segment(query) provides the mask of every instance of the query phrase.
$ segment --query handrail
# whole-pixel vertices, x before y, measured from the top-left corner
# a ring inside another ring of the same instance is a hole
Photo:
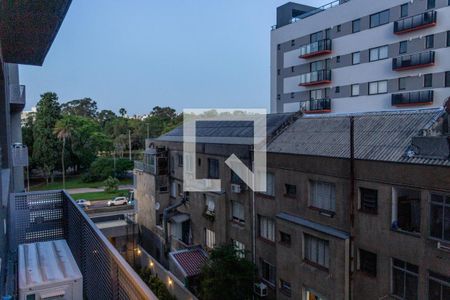
[[[431,26],[435,24],[437,20],[437,11],[429,11],[420,14],[409,17],[399,20],[394,23],[394,33],[398,34],[400,33],[412,31],[414,30]]]
[[[304,74],[300,75],[300,85],[308,84],[316,82],[327,81],[331,81],[331,70],[319,70],[321,71],[317,71]]]
[[[401,56],[393,59],[392,64],[393,62],[393,70],[397,70],[401,69],[408,68],[425,65],[430,65],[435,63],[435,52],[433,51],[427,51],[429,52],[425,52],[408,55]]]
[[[402,105],[413,104],[432,103],[433,101],[434,95],[434,91],[430,90],[426,90],[428,91],[419,91],[411,92],[396,94],[392,94],[392,105]]]
[[[305,45],[300,48],[300,57],[310,55],[314,53],[320,52],[323,51],[331,51],[332,45],[332,43],[330,39],[324,39]]]

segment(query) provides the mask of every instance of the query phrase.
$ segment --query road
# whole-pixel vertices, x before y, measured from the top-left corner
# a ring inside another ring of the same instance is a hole
[[[76,194],[89,193],[98,192],[102,192],[105,190],[102,188],[75,188],[73,189],[66,189],[66,193],[67,192],[70,194]],[[119,185],[119,190],[131,190],[134,188],[133,185]]]

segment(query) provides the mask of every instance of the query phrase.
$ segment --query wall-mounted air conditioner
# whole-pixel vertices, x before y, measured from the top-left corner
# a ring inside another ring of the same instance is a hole
[[[231,191],[234,193],[241,193],[241,185],[239,184],[231,184]]]
[[[438,242],[437,245],[437,249],[442,250],[448,252],[450,252],[450,244],[448,243]]]
[[[267,289],[267,285],[262,282],[258,283],[257,282],[254,286],[254,293],[258,296],[262,297],[266,297],[268,292]]]

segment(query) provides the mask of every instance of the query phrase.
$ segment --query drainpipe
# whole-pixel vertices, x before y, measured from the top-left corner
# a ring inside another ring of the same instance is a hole
[[[183,197],[180,202],[179,202],[168,207],[164,209],[163,214],[163,226],[164,230],[165,246],[165,252],[168,253],[168,249],[170,249],[169,244],[168,224],[168,220],[172,212],[177,208],[183,205],[187,202],[187,199],[184,195]]]
[[[349,259],[348,262],[348,270],[349,268],[348,276],[349,280],[348,281],[348,299],[352,299],[352,279],[353,275],[352,268],[353,261],[352,252],[354,238],[353,237],[354,226],[355,212],[355,160],[354,129],[354,118],[352,115],[350,118],[350,207],[351,205],[350,214],[350,226],[351,224],[350,232],[348,254]]]

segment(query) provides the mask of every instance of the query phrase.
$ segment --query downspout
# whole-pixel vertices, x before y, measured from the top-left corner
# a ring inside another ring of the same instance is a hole
[[[348,252],[348,258],[349,256],[348,265],[348,278],[349,276],[348,285],[348,299],[352,299],[352,280],[353,274],[352,270],[353,258],[352,254],[353,242],[353,237],[355,217],[355,160],[354,129],[354,118],[352,115],[350,118],[350,207],[351,205],[350,214],[350,232]]]
[[[177,208],[183,205],[187,202],[187,199],[184,195],[183,197],[180,202],[179,202],[168,207],[164,209],[163,214],[163,226],[164,230],[165,246],[165,252],[167,255],[169,248],[170,250],[169,243],[168,224],[168,220],[172,212]]]

